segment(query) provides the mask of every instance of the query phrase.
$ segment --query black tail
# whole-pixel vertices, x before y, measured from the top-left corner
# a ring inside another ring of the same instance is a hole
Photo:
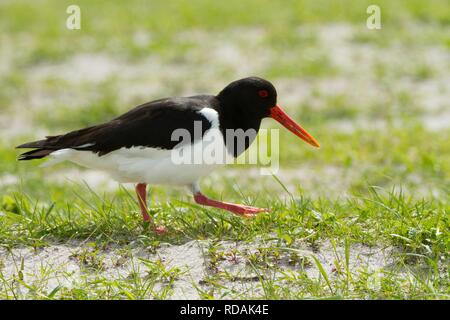
[[[44,158],[53,152],[61,149],[70,148],[77,150],[94,150],[90,148],[96,144],[91,142],[96,140],[97,135],[101,138],[107,134],[100,130],[107,125],[103,125],[95,126],[73,131],[63,135],[47,136],[46,139],[35,141],[25,143],[16,147],[17,148],[24,148],[35,149],[24,153],[19,156],[18,160],[31,160]]]
[[[58,136],[47,136],[46,139],[30,142],[25,143],[16,147],[17,148],[44,148],[49,143],[49,139],[51,139],[56,137]]]
[[[37,149],[35,150],[29,151],[24,153],[19,156],[18,160],[28,160],[39,159],[43,158],[47,156],[55,150],[43,149]]]
[[[19,156],[18,160],[28,160],[39,159],[43,158],[47,156],[54,151],[56,151],[57,150],[51,147],[49,148],[47,145],[49,141],[48,139],[54,137],[47,137],[47,139],[37,141],[29,142],[18,146],[15,148],[31,148],[36,149],[24,153]]]

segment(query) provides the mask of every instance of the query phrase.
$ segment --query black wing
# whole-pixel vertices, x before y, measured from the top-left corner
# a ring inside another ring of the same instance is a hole
[[[211,123],[197,111],[205,107],[213,107],[218,101],[212,96],[194,96],[196,97],[162,99],[141,105],[106,123],[70,132],[64,135],[50,136],[43,140],[26,143],[16,148],[32,148],[37,149],[22,154],[18,160],[26,160],[42,158],[54,151],[67,148],[94,152],[101,156],[118,149],[139,146],[167,149],[173,149],[180,141],[172,141],[172,132],[177,129],[182,128],[189,131],[192,143],[194,139],[199,138],[211,127]],[[194,133],[194,126],[196,121],[201,122],[201,136],[197,138]]]

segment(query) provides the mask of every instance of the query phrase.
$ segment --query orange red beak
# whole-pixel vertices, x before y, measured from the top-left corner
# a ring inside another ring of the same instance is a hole
[[[270,109],[270,116],[281,124],[287,129],[306,142],[315,147],[319,148],[320,146],[316,140],[304,129],[285,113],[280,106],[276,105]]]

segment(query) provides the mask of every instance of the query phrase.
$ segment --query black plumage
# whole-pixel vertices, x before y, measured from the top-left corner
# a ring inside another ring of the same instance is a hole
[[[172,132],[176,129],[182,128],[189,131],[192,143],[195,138],[194,129],[195,120],[201,122],[202,135],[211,127],[211,123],[203,116],[197,112],[203,108],[219,104],[214,96],[193,96],[195,97],[161,99],[138,106],[122,115],[108,122],[94,126],[70,132],[62,135],[50,136],[43,140],[25,143],[16,148],[34,148],[34,150],[21,154],[18,160],[29,160],[42,158],[54,151],[67,148],[93,152],[101,156],[121,148],[140,147],[150,147],[170,150],[181,141],[172,140]]]

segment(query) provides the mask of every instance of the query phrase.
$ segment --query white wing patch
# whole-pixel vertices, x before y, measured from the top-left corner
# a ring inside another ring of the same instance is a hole
[[[73,147],[74,149],[85,148],[90,147],[95,145],[95,143],[87,143],[82,145],[74,147]]]
[[[202,115],[211,123],[211,127],[214,128],[218,128],[219,126],[219,115],[217,111],[211,108],[208,108],[206,107],[197,112]]]

